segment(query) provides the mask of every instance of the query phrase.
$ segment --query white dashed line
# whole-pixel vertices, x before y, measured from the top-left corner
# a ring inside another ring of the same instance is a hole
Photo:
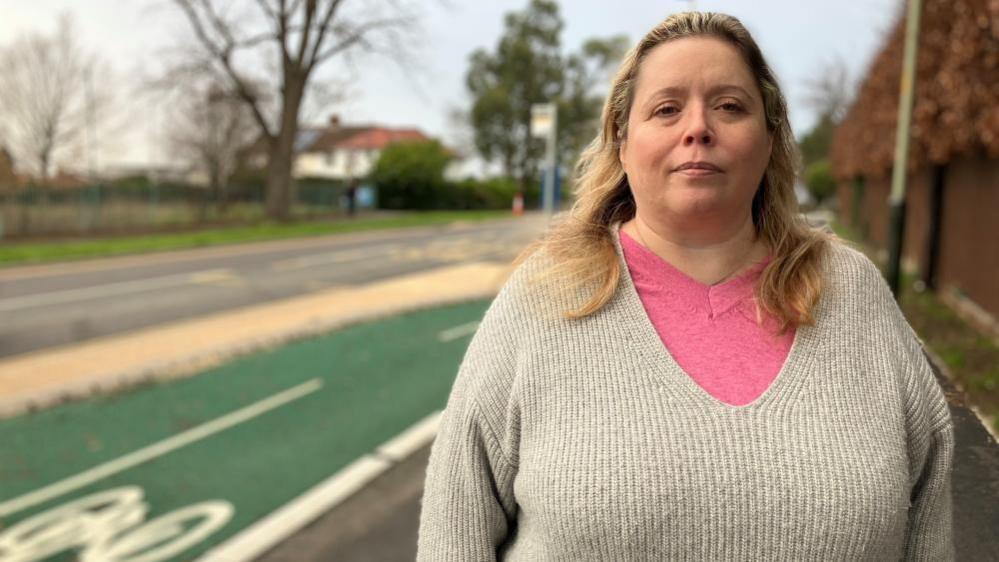
[[[118,297],[130,293],[137,293],[196,283],[213,283],[234,278],[232,270],[223,268],[195,272],[107,284],[85,288],[65,290],[5,299],[0,300],[0,312],[7,312],[35,307],[63,304],[97,298]]]
[[[474,321],[439,332],[437,337],[439,342],[446,343],[473,334],[477,329],[479,325],[479,321]]]
[[[323,384],[321,379],[316,378],[213,420],[113,460],[104,463],[78,474],[0,504],[0,517],[4,517],[93,483],[107,477],[151,460],[244,422],[319,390]]]

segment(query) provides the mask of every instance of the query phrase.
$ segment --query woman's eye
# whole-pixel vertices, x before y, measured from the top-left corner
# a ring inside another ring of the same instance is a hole
[[[739,112],[743,110],[740,104],[733,102],[726,102],[718,106],[726,111],[731,112]]]
[[[656,110],[656,115],[673,115],[679,111],[677,107],[673,106],[663,106]]]

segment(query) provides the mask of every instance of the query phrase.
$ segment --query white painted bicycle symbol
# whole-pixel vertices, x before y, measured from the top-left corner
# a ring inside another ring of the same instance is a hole
[[[0,532],[0,562],[24,562],[37,561],[68,550],[80,550],[79,562],[159,562],[176,555],[205,539],[228,522],[234,513],[233,505],[224,501],[206,501],[178,509],[149,521],[145,521],[150,505],[143,500],[143,490],[137,486],[125,486],[89,495],[28,518]]]

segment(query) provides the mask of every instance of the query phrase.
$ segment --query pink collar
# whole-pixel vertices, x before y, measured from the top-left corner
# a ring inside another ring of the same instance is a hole
[[[754,289],[762,271],[772,259],[770,255],[733,278],[715,285],[706,285],[690,277],[630,237],[622,230],[618,229],[624,257],[636,286],[653,287],[666,291],[687,304],[699,308],[704,307],[709,315],[714,316],[721,314],[745,299],[752,297]]]

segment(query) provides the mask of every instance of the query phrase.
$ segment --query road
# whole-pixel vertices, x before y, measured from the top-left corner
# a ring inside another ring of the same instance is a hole
[[[191,250],[63,264],[0,269],[0,358],[204,315],[292,297],[338,286],[350,286],[466,261],[508,261],[544,227],[542,216],[528,216],[515,219],[374,232]]]

